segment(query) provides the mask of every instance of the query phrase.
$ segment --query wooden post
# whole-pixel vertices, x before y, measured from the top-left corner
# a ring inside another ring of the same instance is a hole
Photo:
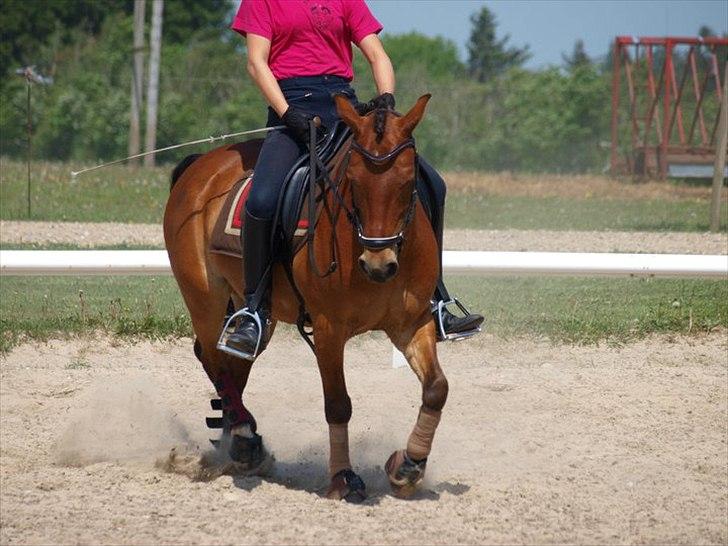
[[[710,214],[710,230],[714,232],[718,232],[720,228],[720,220],[721,194],[725,172],[726,160],[726,149],[728,145],[728,62],[726,62],[724,68],[723,89],[720,116],[716,140],[716,148]]]
[[[145,12],[145,0],[134,0],[134,7],[133,53],[133,63],[131,97],[130,126],[128,145],[128,156],[139,154],[141,150],[141,111],[143,99],[143,89],[144,47],[145,39],[144,34]],[[131,160],[129,164],[137,164],[139,160]]]
[[[147,104],[147,112],[145,142],[145,151],[149,152],[154,150],[156,146],[156,138],[159,83],[159,72],[161,52],[162,32],[162,20],[164,0],[153,0],[152,23],[150,42],[149,79],[148,83]],[[155,154],[145,155],[144,162],[144,166],[154,166],[155,162]]]

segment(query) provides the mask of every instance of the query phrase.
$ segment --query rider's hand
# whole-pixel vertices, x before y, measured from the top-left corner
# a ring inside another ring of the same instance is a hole
[[[290,129],[296,139],[305,144],[308,144],[310,139],[309,122],[314,119],[314,116],[296,109],[292,106],[290,106],[283,115],[281,119],[286,126]]]
[[[384,93],[365,103],[356,103],[355,108],[360,115],[364,115],[376,109],[395,110],[395,99],[393,94],[389,93]]]

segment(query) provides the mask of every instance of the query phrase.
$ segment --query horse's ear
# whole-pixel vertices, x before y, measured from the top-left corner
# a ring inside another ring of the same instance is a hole
[[[421,120],[424,114],[425,108],[432,95],[428,93],[420,97],[412,108],[400,120],[399,125],[406,134],[411,135],[417,125]]]
[[[334,97],[335,105],[339,116],[354,132],[358,132],[361,121],[361,117],[354,108],[346,95],[342,94],[335,94]]]

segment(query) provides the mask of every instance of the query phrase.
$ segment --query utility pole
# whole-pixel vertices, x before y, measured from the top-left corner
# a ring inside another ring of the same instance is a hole
[[[32,150],[32,135],[33,129],[32,122],[31,99],[31,89],[33,83],[45,85],[49,85],[53,83],[53,77],[45,77],[35,72],[34,66],[29,66],[15,70],[15,73],[25,79],[26,83],[26,107],[27,119],[26,123],[27,139],[26,161],[27,165],[27,215],[30,220],[31,216],[31,172]]]
[[[133,64],[131,98],[130,127],[128,146],[128,156],[139,154],[141,150],[141,111],[143,100],[144,39],[145,5],[145,0],[134,0],[134,7],[133,53]],[[132,160],[132,164],[138,163],[137,160]]]
[[[714,174],[712,186],[712,192],[710,218],[710,230],[717,233],[720,229],[721,192],[725,175],[726,157],[728,142],[728,62],[725,62],[724,76],[720,115],[716,139],[716,150],[714,168]]]
[[[159,78],[160,59],[161,55],[162,29],[162,20],[164,0],[152,0],[152,25],[150,39],[150,47],[149,76],[147,98],[147,112],[145,142],[145,151],[149,152],[154,150],[156,146],[157,112],[158,108]],[[144,157],[144,166],[154,166],[155,162],[155,155],[151,154]]]

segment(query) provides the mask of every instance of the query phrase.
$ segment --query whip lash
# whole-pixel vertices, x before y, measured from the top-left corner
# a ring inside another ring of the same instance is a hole
[[[286,126],[274,126],[245,131],[217,136],[212,136],[197,140],[165,147],[150,151],[137,154],[121,159],[77,171],[71,171],[71,177],[74,178],[80,174],[88,172],[134,159],[157,153],[188,146],[205,143],[211,143],[224,140],[235,137],[267,132],[274,130],[284,129]]]

